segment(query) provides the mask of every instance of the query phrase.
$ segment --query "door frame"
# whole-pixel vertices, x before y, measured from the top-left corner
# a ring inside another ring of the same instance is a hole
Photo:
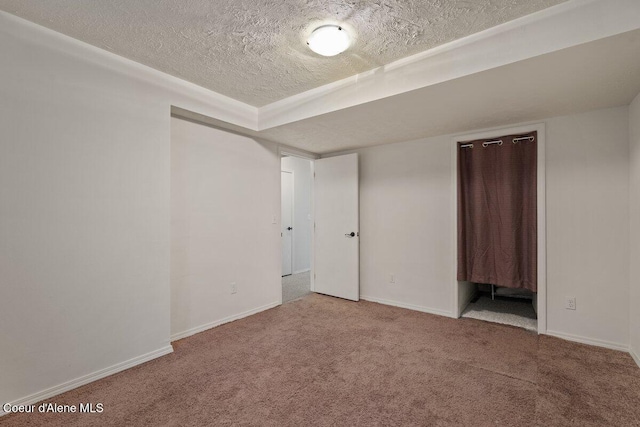
[[[538,334],[546,334],[547,326],[547,310],[546,223],[546,126],[543,122],[525,125],[494,128],[478,132],[458,134],[451,137],[452,202],[453,220],[452,228],[453,250],[452,257],[453,273],[452,277],[453,283],[452,313],[454,318],[459,318],[461,314],[461,307],[467,305],[473,296],[470,292],[460,292],[465,282],[458,282],[457,277],[457,226],[458,220],[457,197],[457,175],[458,141],[492,138],[497,136],[532,132],[537,130],[537,265],[537,273],[538,287],[537,298]]]
[[[295,217],[295,173],[293,170],[289,170],[281,169],[281,205],[282,203],[282,173],[289,173],[291,176],[291,214],[290,212],[291,218],[292,227],[291,234],[291,275],[295,274],[294,264],[295,242],[295,233],[296,229],[293,224]],[[280,228],[282,234],[282,205],[281,207],[280,220],[281,225]],[[281,254],[282,252],[282,238],[281,240]]]
[[[302,158],[310,161],[311,175],[313,179],[314,173],[314,161],[320,159],[320,155],[284,145],[278,145],[277,149],[278,161],[278,177],[280,188],[280,200],[282,195],[281,192],[282,184],[281,180],[282,164],[281,159],[286,156]],[[315,268],[315,232],[313,227],[312,229],[310,245],[310,289],[313,293],[315,290],[314,276]],[[315,225],[314,206],[315,200],[312,185],[311,192],[311,223]],[[280,248],[279,255],[280,261],[279,265],[280,271],[280,280],[282,277],[282,248]],[[282,229],[281,218],[282,220],[281,203],[280,201],[279,224],[279,229]],[[279,304],[282,305],[282,292],[280,292],[279,300]],[[293,208],[295,211],[295,206]]]

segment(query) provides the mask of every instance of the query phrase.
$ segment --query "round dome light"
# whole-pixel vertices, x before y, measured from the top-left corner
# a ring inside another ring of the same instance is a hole
[[[339,26],[333,25],[325,25],[314,30],[310,36],[307,43],[312,51],[324,56],[334,56],[346,50],[350,44],[350,40],[349,36],[345,30]]]

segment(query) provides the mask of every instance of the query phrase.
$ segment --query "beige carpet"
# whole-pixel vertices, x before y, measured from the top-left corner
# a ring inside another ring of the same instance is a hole
[[[298,299],[311,293],[310,288],[310,272],[302,272],[304,273],[295,274],[282,277],[282,287],[283,303]]]
[[[366,302],[355,303],[319,295],[310,295],[265,312],[221,326],[174,343],[174,353],[48,400],[62,404],[104,403],[103,414],[24,414],[1,417],[0,424],[14,426],[213,426],[230,425],[275,426],[384,426],[640,426],[640,370],[628,354],[535,335],[522,329],[470,319],[452,319]]]
[[[477,301],[469,304],[462,314],[462,317],[515,326],[532,331],[537,331],[537,317],[530,300],[497,297],[493,301],[490,297],[484,296],[480,296]]]

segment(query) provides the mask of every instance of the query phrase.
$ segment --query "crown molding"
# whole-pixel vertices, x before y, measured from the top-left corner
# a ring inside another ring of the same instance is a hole
[[[444,82],[567,48],[640,28],[640,3],[636,0],[572,0],[463,38],[354,76],[307,91],[261,107],[258,112],[259,130],[264,130],[362,104]]]
[[[3,11],[0,11],[0,35],[44,47],[67,57],[76,58],[155,87],[161,90],[170,105],[176,105],[188,110],[197,111],[202,114],[219,119],[225,122],[255,131],[258,127],[258,108],[244,103],[155,69],[78,40]]]
[[[281,100],[259,108],[239,101],[46,28],[0,10],[0,34],[43,46],[62,54],[78,58],[159,88],[165,92],[168,104],[212,118],[222,127],[233,129],[241,128],[254,133],[448,81],[556,51],[640,28],[640,3],[636,0],[572,0],[394,62]]]

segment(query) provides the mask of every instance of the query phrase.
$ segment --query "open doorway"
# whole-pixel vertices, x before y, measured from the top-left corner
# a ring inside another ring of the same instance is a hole
[[[303,297],[311,292],[312,235],[313,228],[312,205],[313,184],[312,177],[312,162],[307,159],[286,155],[281,158],[281,232],[282,264],[282,298],[283,304]]]

